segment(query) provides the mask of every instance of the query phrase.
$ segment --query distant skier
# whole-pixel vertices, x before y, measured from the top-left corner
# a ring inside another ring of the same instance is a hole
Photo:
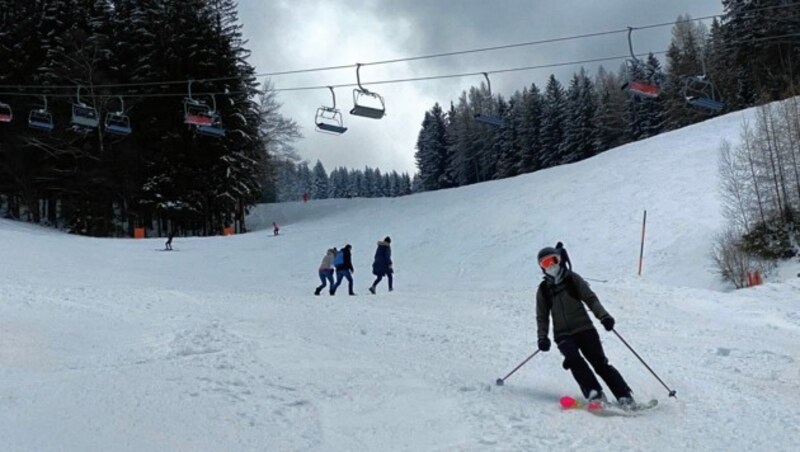
[[[572,270],[572,267],[570,259],[568,255],[567,251],[562,242],[559,241],[556,245],[555,249],[559,250],[562,261],[567,267],[570,270]]]
[[[337,290],[343,279],[347,279],[348,283],[349,295],[355,295],[353,288],[353,281],[352,274],[354,271],[351,253],[352,246],[348,243],[343,249],[339,250],[334,260],[334,264],[336,271],[337,280],[330,292],[331,295],[335,295],[335,291]]]
[[[378,242],[373,264],[373,274],[377,277],[369,289],[372,294],[376,294],[376,286],[386,275],[388,282],[388,289],[391,293],[393,289],[393,264],[391,258],[391,238],[387,236],[384,240]]]
[[[173,238],[174,236],[174,232],[170,232],[168,235],[168,238],[166,242],[165,243],[165,250],[169,250],[169,251],[173,250],[172,245]]]
[[[273,232],[274,236],[278,236],[280,228],[279,227],[275,222],[272,223],[273,227]]]
[[[333,274],[334,273],[333,264],[335,257],[337,253],[337,249],[335,247],[327,250],[325,255],[322,260],[318,271],[319,277],[322,284],[316,288],[314,295],[320,295],[322,289],[326,288],[326,283],[329,283],[331,294],[333,294],[334,285]]]
[[[619,372],[608,363],[598,334],[586,310],[585,303],[607,331],[613,331],[615,323],[614,318],[604,309],[597,296],[583,278],[566,267],[560,250],[552,247],[546,247],[539,251],[537,258],[539,266],[544,274],[544,280],[540,283],[536,297],[536,313],[538,344],[539,350],[546,352],[550,349],[551,343],[548,337],[551,316],[553,323],[553,337],[564,358],[563,367],[571,371],[583,394],[588,400],[606,400],[602,388],[586,361],[590,363],[595,372],[602,378],[621,405],[629,405],[634,403],[631,390]]]

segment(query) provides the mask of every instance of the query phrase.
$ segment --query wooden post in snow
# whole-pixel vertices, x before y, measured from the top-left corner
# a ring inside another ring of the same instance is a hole
[[[638,275],[641,276],[642,271],[643,255],[644,243],[645,239],[646,219],[646,210],[644,210],[643,219],[641,239],[640,252],[638,268]]]

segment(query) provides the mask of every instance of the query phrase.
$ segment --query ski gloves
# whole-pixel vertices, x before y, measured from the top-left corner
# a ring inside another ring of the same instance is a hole
[[[610,316],[603,317],[600,321],[603,326],[606,330],[607,331],[612,331],[614,328],[615,322],[614,318],[609,315]]]
[[[549,338],[545,337],[538,339],[538,347],[540,351],[546,352],[550,350],[551,344]]]

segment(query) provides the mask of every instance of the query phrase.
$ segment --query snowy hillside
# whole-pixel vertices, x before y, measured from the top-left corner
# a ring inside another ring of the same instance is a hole
[[[610,151],[590,160],[501,181],[395,199],[328,200],[259,206],[248,219],[255,232],[231,237],[175,238],[175,252],[160,252],[164,239],[130,240],[85,238],[0,219],[0,449],[12,451],[507,451],[554,450],[609,451],[713,451],[796,450],[800,426],[800,264],[787,264],[761,287],[733,292],[719,282],[708,258],[712,237],[722,227],[715,165],[720,139],[736,142],[744,112],[729,115]],[[557,351],[539,354],[499,388],[494,383],[536,349],[533,295],[541,276],[534,258],[539,248],[562,240],[568,248],[576,271],[587,277],[617,324],[617,329],[679,397],[670,400],[665,389],[615,336],[600,330],[607,354],[641,399],[659,398],[660,406],[639,416],[604,418],[558,408],[558,396],[580,394]],[[319,262],[326,248],[352,243],[357,296],[313,296]],[[382,282],[376,296],[367,293],[376,241],[391,235],[396,272],[394,293]],[[636,276],[642,215],[647,209],[647,228],[643,276]],[[281,236],[272,236],[271,222],[281,224]]]

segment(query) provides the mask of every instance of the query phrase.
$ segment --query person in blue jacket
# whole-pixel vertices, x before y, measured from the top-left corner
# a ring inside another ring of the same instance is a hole
[[[353,290],[353,280],[352,273],[355,271],[352,263],[352,253],[351,255],[352,246],[348,244],[338,252],[334,261],[334,266],[336,270],[336,275],[337,279],[336,284],[330,289],[330,295],[334,295],[344,278],[348,280],[348,291],[349,295],[356,295]]]
[[[393,265],[391,257],[391,238],[387,236],[384,240],[378,242],[373,264],[373,273],[376,277],[376,278],[369,290],[372,294],[376,294],[376,286],[386,275],[388,282],[388,286],[390,293],[393,289]]]

